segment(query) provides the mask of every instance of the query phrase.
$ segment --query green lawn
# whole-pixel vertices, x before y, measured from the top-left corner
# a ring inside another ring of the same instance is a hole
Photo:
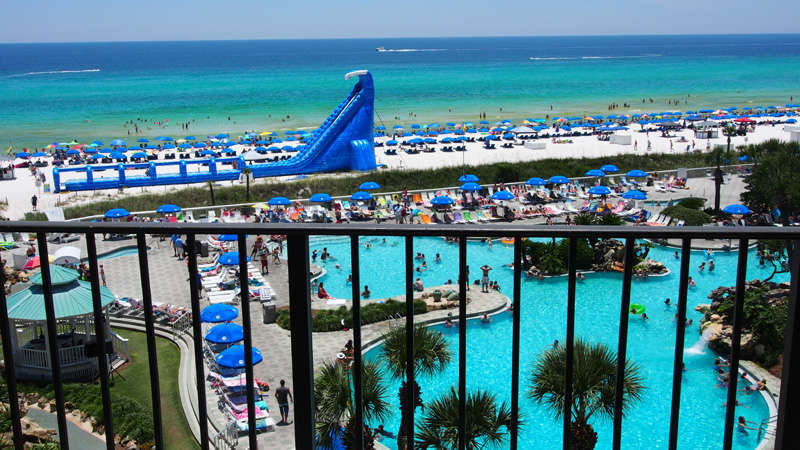
[[[162,428],[164,435],[164,444],[167,449],[178,449],[199,448],[192,435],[184,416],[178,386],[178,374],[180,358],[179,348],[169,340],[157,337],[156,342],[158,358],[162,416]],[[152,410],[149,376],[149,363],[145,333],[116,329],[117,334],[129,339],[131,362],[121,373],[121,377],[115,376],[112,386],[112,391],[138,400],[147,411]]]

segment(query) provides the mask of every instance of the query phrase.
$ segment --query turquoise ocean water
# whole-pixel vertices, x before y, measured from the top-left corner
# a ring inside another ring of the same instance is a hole
[[[606,113],[609,103],[631,104],[616,111],[654,111],[710,107],[785,104],[800,97],[800,34],[784,35],[552,37],[440,38],[388,39],[28,44],[0,44],[0,145],[33,146],[76,138],[80,141],[128,136],[127,120],[148,119],[139,123],[143,137],[197,135],[317,126],[351,88],[342,75],[353,69],[369,69],[376,78],[376,123],[390,124],[475,119],[484,111],[489,119],[555,116],[566,113]],[[667,98],[681,100],[678,106],[664,103]],[[188,133],[179,126],[181,122],[190,122]],[[392,51],[376,52],[380,45]]]

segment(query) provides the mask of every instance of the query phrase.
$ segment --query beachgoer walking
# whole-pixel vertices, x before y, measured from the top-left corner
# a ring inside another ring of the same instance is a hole
[[[289,400],[293,401],[293,397],[291,393],[289,388],[285,386],[285,380],[281,379],[280,382],[280,387],[276,388],[275,397],[278,402],[280,412],[281,416],[281,422],[278,424],[289,424],[288,420],[289,410]]]
[[[268,255],[266,250],[262,250],[260,253],[261,271],[262,275],[264,275],[269,274],[268,261]]]
[[[37,210],[38,198],[35,194],[31,197],[32,210],[35,211]]]
[[[103,265],[100,265],[100,275],[102,283],[103,286],[107,286],[106,278]]]

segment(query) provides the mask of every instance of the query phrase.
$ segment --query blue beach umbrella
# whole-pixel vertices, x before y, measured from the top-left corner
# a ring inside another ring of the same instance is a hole
[[[244,345],[234,345],[219,353],[216,357],[216,361],[219,366],[223,367],[236,369],[245,367],[245,350]],[[252,362],[253,366],[259,363],[264,359],[261,353],[256,347],[251,347]]]
[[[127,159],[127,157],[124,153],[118,152],[112,152],[109,156],[110,158],[115,159]]]
[[[533,177],[529,179],[528,179],[526,183],[527,184],[531,186],[543,186],[547,184],[547,183],[544,179],[537,177]]]
[[[395,125],[394,127],[393,125],[393,129],[399,130],[404,129],[403,126],[399,125]]]
[[[105,158],[105,156],[101,154],[95,154],[91,156],[90,159],[95,160],[97,160]]]
[[[413,129],[419,129],[422,127],[418,124],[412,124],[411,127]]]
[[[372,199],[373,197],[370,193],[362,191],[358,191],[360,192],[356,192],[351,195],[351,200],[360,201],[366,201]]]
[[[192,140],[192,141],[196,140],[196,137],[194,136],[185,136],[184,139],[187,140]]]
[[[609,173],[615,173],[619,171],[618,167],[612,164],[608,164],[603,166],[602,165],[601,170],[604,172]]]
[[[444,195],[440,195],[433,198],[430,202],[433,205],[451,205],[455,202],[454,201],[453,199],[449,197]]]
[[[239,342],[244,339],[244,335],[242,326],[234,323],[222,323],[213,327],[206,333],[205,338],[209,342],[222,344]]]
[[[239,265],[239,255],[237,251],[233,251],[231,252],[227,252],[223,254],[218,258],[218,262],[223,265]],[[248,255],[247,259],[248,263],[250,261],[250,257]]]
[[[216,153],[212,150],[205,150],[201,152],[201,156],[216,156]]]
[[[93,154],[98,153],[98,150],[95,148],[88,148],[84,150],[85,155],[86,154]],[[77,151],[76,149],[75,151]],[[69,152],[68,153],[69,155]]]
[[[622,196],[622,198],[626,199],[635,200],[645,200],[646,198],[646,193],[642,191],[636,190],[630,190],[632,191],[625,192]]]
[[[165,205],[161,205],[157,210],[157,213],[162,214],[172,214],[177,213],[181,211],[181,209],[179,206],[172,204],[163,204]]]
[[[745,206],[740,204],[733,204],[726,206],[723,210],[724,212],[729,214],[742,215],[750,214],[751,210]]]
[[[236,234],[221,234],[217,237],[219,241],[227,242],[231,242],[239,240],[238,239],[238,235]]]
[[[103,144],[103,142],[98,140],[92,142],[92,145],[98,146],[102,146]]]
[[[31,155],[33,157],[44,157],[48,156],[48,154],[40,151],[41,152],[36,152]]]
[[[497,191],[490,197],[494,200],[512,200],[515,198],[513,194],[505,190],[501,190],[503,191]]]
[[[611,193],[610,189],[608,187],[604,186],[594,186],[588,190],[589,193],[595,195],[607,195]]]
[[[149,139],[145,138],[141,138],[137,139],[137,142],[142,143],[148,143],[149,141]]]
[[[79,153],[81,152],[76,149],[71,149],[66,152],[66,154],[72,156],[77,155],[81,154]]]
[[[555,175],[557,176],[552,176],[548,179],[548,183],[553,184],[568,184],[570,180],[566,177],[561,175]]]
[[[376,130],[382,130],[380,131],[386,130],[386,127],[381,125],[377,126],[376,125]]]
[[[229,137],[229,135],[224,133],[220,133],[216,135],[217,140],[218,139],[224,139]]]
[[[286,206],[291,205],[291,201],[287,198],[278,196],[280,197],[274,197],[270,199],[267,203],[270,205],[275,206]]]
[[[172,142],[173,140],[173,138],[165,136],[162,136],[158,138],[158,140],[166,142]]]
[[[332,201],[332,199],[330,195],[326,193],[316,193],[311,196],[309,200],[310,202],[319,203],[327,203]]]
[[[131,157],[132,158],[136,159],[137,158],[146,158],[147,156],[148,155],[144,152],[136,152],[132,154]]]
[[[114,209],[107,210],[103,217],[110,218],[119,218],[126,217],[130,215],[130,212],[123,208],[114,208]]]
[[[239,312],[237,308],[231,305],[225,304],[213,304],[206,307],[200,312],[200,318],[202,322],[211,323],[218,323],[231,321],[238,317]]]
[[[359,186],[359,190],[365,191],[370,190],[376,190],[381,188],[381,186],[377,183],[373,181],[368,181],[363,183]]]
[[[207,145],[203,142],[198,142],[193,145],[195,149],[196,148],[200,149],[201,148],[205,148],[206,146]]]
[[[21,158],[25,159],[30,157],[31,156],[30,153],[24,152],[18,152],[16,155],[17,158]]]
[[[585,173],[585,176],[592,177],[604,177],[606,173],[601,170],[597,169],[593,169],[588,171]]]
[[[394,146],[398,144],[398,141],[394,140],[388,140],[386,143],[387,146]]]
[[[116,140],[112,140],[110,144],[112,146],[126,146],[126,144],[124,140],[118,139],[114,139]]]
[[[460,190],[467,191],[478,191],[482,189],[482,186],[474,182],[467,182],[463,184],[462,184],[460,188]]]
[[[629,177],[646,177],[647,175],[648,174],[644,171],[639,169],[634,169],[629,171],[625,174]]]
[[[236,153],[236,151],[231,148],[226,148],[221,151],[221,153],[228,155],[235,155]]]

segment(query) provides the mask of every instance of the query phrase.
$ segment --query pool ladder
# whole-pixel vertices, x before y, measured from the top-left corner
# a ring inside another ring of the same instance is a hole
[[[767,430],[771,424],[777,420],[777,416],[771,416],[762,420],[759,425],[758,430],[758,436],[757,440],[760,441],[762,437],[762,433],[765,436],[769,435],[774,437],[774,431]]]

